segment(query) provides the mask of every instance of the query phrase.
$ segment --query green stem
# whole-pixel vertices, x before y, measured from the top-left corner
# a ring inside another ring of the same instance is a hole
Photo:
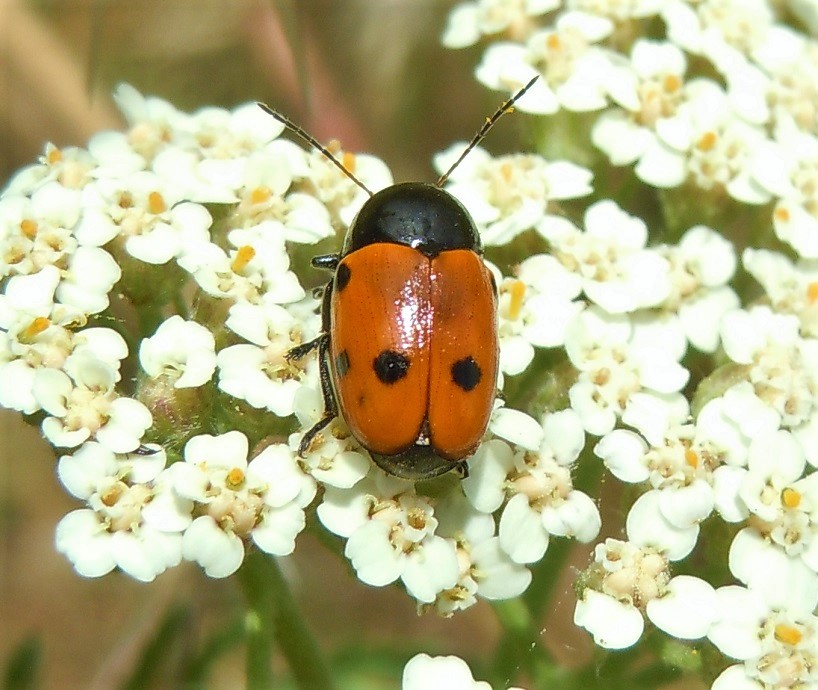
[[[507,685],[518,670],[524,670],[531,676],[533,688],[570,687],[566,682],[570,676],[570,672],[556,664],[549,653],[541,643],[541,635],[527,607],[521,598],[493,602],[492,606],[505,633],[504,638],[498,648],[502,652],[496,663],[494,682]]]
[[[272,560],[257,552],[250,552],[238,574],[247,602],[247,612],[245,618],[246,662],[247,690],[261,690],[273,687],[273,676],[271,659],[276,617],[276,594],[266,581],[267,561],[277,570]]]
[[[273,636],[284,655],[292,672],[297,687],[303,690],[323,689],[332,690],[335,686],[317,643],[304,621],[285,579],[274,558],[259,552],[250,552],[239,572],[239,577],[248,602],[247,632],[248,644],[247,669],[248,689],[273,687],[270,660]]]

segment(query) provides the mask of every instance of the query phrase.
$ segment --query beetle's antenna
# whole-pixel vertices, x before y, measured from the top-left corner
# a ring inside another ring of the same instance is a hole
[[[452,173],[475,146],[483,139],[498,120],[505,114],[514,111],[513,105],[538,79],[540,75],[537,75],[511,97],[500,105],[491,117],[486,119],[483,125],[457,160],[450,167],[445,173],[440,176],[435,184],[438,187],[442,187]]]
[[[347,176],[351,180],[371,197],[374,194],[348,169],[330,152],[328,148],[320,143],[311,135],[302,128],[296,124],[286,116],[274,110],[265,104],[257,101],[258,106],[271,116],[293,132],[307,143],[319,151]]]

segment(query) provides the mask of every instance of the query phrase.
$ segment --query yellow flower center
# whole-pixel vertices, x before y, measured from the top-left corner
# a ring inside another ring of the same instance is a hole
[[[815,303],[818,299],[818,282],[811,282],[807,287],[807,300],[811,303]]]
[[[800,630],[793,626],[781,623],[776,625],[774,633],[776,640],[785,644],[794,645],[798,644],[803,639],[803,634]]]
[[[526,289],[525,283],[521,280],[516,280],[511,283],[509,290],[510,294],[510,300],[508,313],[511,320],[516,320],[520,314]]]
[[[781,494],[781,500],[783,505],[788,508],[793,509],[797,508],[801,504],[802,495],[797,490],[790,488],[785,488]]]
[[[708,131],[703,134],[699,139],[697,143],[697,147],[702,151],[711,151],[715,146],[717,142],[717,134],[712,131]]]
[[[38,226],[37,222],[30,219],[25,219],[20,222],[20,230],[24,236],[30,239],[34,239],[37,233]]]
[[[245,473],[240,468],[232,468],[228,473],[225,480],[227,488],[234,490],[238,489],[243,483],[245,479]]]
[[[167,205],[161,193],[154,191],[149,194],[148,199],[148,209],[151,214],[157,215],[167,210]]]
[[[685,456],[685,461],[690,467],[694,469],[698,468],[700,461],[700,459],[697,453],[689,448],[685,450],[684,458]]]
[[[58,147],[54,147],[49,149],[46,155],[46,159],[49,164],[54,164],[62,161],[63,157],[62,151]]]
[[[272,190],[266,186],[260,186],[253,189],[250,194],[250,200],[252,204],[261,204],[266,202],[272,197]]]
[[[244,245],[238,249],[231,265],[232,270],[236,273],[241,273],[255,256],[256,253],[254,248],[249,245]]]
[[[345,169],[351,173],[355,173],[357,165],[357,160],[355,154],[348,152],[344,152],[342,160],[342,163]]]
[[[20,335],[21,342],[29,342],[39,334],[46,330],[51,324],[50,320],[45,317],[36,317],[24,330]]]

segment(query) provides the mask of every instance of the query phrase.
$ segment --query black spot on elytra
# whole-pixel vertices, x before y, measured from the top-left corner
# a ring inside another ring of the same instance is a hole
[[[335,286],[338,292],[341,292],[347,285],[351,277],[351,270],[346,263],[341,263],[338,267],[335,276]]]
[[[339,376],[344,376],[347,372],[350,366],[348,353],[345,349],[336,355],[335,360],[335,367],[336,371]]]
[[[466,392],[470,391],[476,387],[480,381],[482,373],[480,368],[471,355],[459,360],[453,364],[451,369],[452,379],[456,385]]]
[[[391,385],[395,383],[406,376],[410,363],[408,357],[401,353],[389,350],[383,350],[373,361],[373,368],[379,380],[384,384]]]

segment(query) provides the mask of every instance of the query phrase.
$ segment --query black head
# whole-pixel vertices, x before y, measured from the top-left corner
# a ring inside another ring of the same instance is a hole
[[[444,250],[457,249],[469,249],[481,254],[482,250],[479,235],[473,220],[461,203],[446,191],[427,183],[412,182],[393,185],[375,194],[364,204],[349,229],[343,247],[342,256],[368,245],[378,243],[391,243],[409,246],[432,258]]]

